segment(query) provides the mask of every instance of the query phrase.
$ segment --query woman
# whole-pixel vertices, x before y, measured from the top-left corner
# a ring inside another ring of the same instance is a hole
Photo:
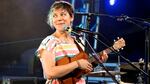
[[[72,36],[66,31],[65,30],[64,26],[72,27],[71,26],[74,19],[74,12],[73,8],[70,3],[63,1],[56,1],[51,7],[48,17],[48,22],[51,27],[55,29],[55,32],[44,39],[40,45],[37,51],[39,57],[42,64],[44,75],[47,80],[46,84],[85,84],[85,80],[82,78],[82,74],[77,76],[76,76],[74,72],[82,72],[83,69],[84,73],[89,72],[93,70],[92,64],[87,60],[87,55],[76,41],[76,38]],[[107,53],[104,50],[100,55],[101,62],[102,61],[106,61],[108,57]],[[78,58],[79,59],[74,59],[74,58]],[[82,54],[79,53],[83,52],[82,53]],[[81,56],[78,55],[80,54]],[[85,56],[86,58],[83,57]],[[75,60],[72,60],[73,59]]]

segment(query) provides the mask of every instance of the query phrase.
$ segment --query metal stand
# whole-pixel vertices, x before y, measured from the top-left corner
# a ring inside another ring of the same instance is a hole
[[[137,78],[137,84],[143,84],[144,82],[143,77],[144,79],[144,77],[143,73],[139,72]],[[140,59],[139,62],[140,69],[144,70],[144,60],[142,59]]]
[[[149,74],[148,63],[149,65],[149,61],[150,57],[149,59],[150,55],[150,48],[149,50],[150,45],[149,41],[150,35],[150,26],[149,24],[149,29],[148,27],[145,31],[145,71],[148,75]],[[150,82],[149,83],[150,78],[149,78],[145,76],[145,84],[149,84]]]
[[[94,59],[95,57],[95,61],[97,61],[102,68],[110,75],[113,81],[117,84],[119,84],[119,83],[115,78],[108,70],[103,64],[101,60],[100,61],[99,56],[92,47],[87,39],[85,37],[85,40],[87,44],[94,54],[95,55],[92,55]],[[78,38],[82,36],[84,35],[79,35],[79,34],[73,31],[70,32],[74,34],[78,37]],[[77,41],[81,43],[84,47],[86,45],[83,45],[83,43],[79,40],[81,39],[77,39]]]
[[[124,16],[121,16],[121,20],[124,21],[134,24],[139,27],[143,30],[145,30],[145,59],[144,57],[145,61],[145,73],[149,74],[148,65],[149,63],[150,51],[149,47],[150,49],[149,43],[150,45],[149,41],[150,35],[150,23],[140,18],[137,19],[135,18],[130,17],[126,15],[122,15]],[[145,84],[149,84],[149,79],[150,81],[149,76],[150,75],[143,74],[145,75],[144,80],[145,78]]]
[[[119,57],[121,58],[129,64],[134,68],[141,72],[143,75],[144,73],[145,79],[145,84],[149,84],[149,76],[150,78],[149,73],[148,67],[149,59],[149,52],[150,54],[149,46],[150,30],[149,32],[150,28],[150,23],[147,23],[149,22],[142,20],[144,21],[139,20],[129,17],[125,15],[119,16],[114,16],[105,14],[101,14],[89,13],[82,13],[76,12],[76,14],[85,15],[87,16],[88,15],[103,16],[104,16],[116,19],[118,21],[124,21],[134,24],[139,27],[143,29],[144,31],[145,29],[145,71],[139,68],[134,65],[133,65],[131,61],[127,59],[119,53],[114,50],[115,49],[109,49],[111,50],[117,55],[121,56]],[[106,47],[110,47],[109,46],[100,40],[96,38],[94,39],[96,39],[106,46]],[[96,34],[98,35],[102,35],[99,33],[97,34],[97,31]],[[143,24],[144,26],[145,27],[142,26]],[[94,31],[93,35],[95,33]]]

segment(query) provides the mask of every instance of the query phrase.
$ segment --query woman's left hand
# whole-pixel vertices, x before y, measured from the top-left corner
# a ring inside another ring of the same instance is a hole
[[[103,62],[107,61],[108,57],[108,54],[104,51],[106,50],[103,50],[100,55],[100,60]]]

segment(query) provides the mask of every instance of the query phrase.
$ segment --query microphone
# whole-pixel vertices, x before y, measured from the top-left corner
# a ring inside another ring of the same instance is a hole
[[[70,33],[72,32],[72,28],[68,26],[65,25],[64,28],[64,30]]]
[[[125,22],[133,23],[138,25],[138,23],[144,26],[149,27],[150,27],[150,23],[146,21],[143,19],[134,17],[130,17],[126,15],[123,15],[115,17],[117,18],[117,21],[127,21]]]
[[[125,21],[130,19],[130,17],[126,15],[123,15],[115,17],[117,18],[117,21]]]
[[[72,29],[72,27],[64,25],[64,30],[77,36],[80,37],[83,35],[79,34]]]
[[[86,33],[92,35],[100,35],[100,33],[96,32],[91,32],[91,31],[87,29],[83,29],[83,28],[77,26],[73,28],[65,25],[64,28],[65,31],[72,33],[76,33],[77,34],[81,32]]]
[[[76,27],[73,29],[74,31],[86,33],[92,35],[100,35],[100,33],[96,32],[92,32],[88,29],[86,29],[76,26],[78,27]]]

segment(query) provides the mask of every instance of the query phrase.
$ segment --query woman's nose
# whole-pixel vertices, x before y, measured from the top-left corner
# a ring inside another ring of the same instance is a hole
[[[63,17],[62,16],[58,16],[58,21],[62,21],[63,19]]]

